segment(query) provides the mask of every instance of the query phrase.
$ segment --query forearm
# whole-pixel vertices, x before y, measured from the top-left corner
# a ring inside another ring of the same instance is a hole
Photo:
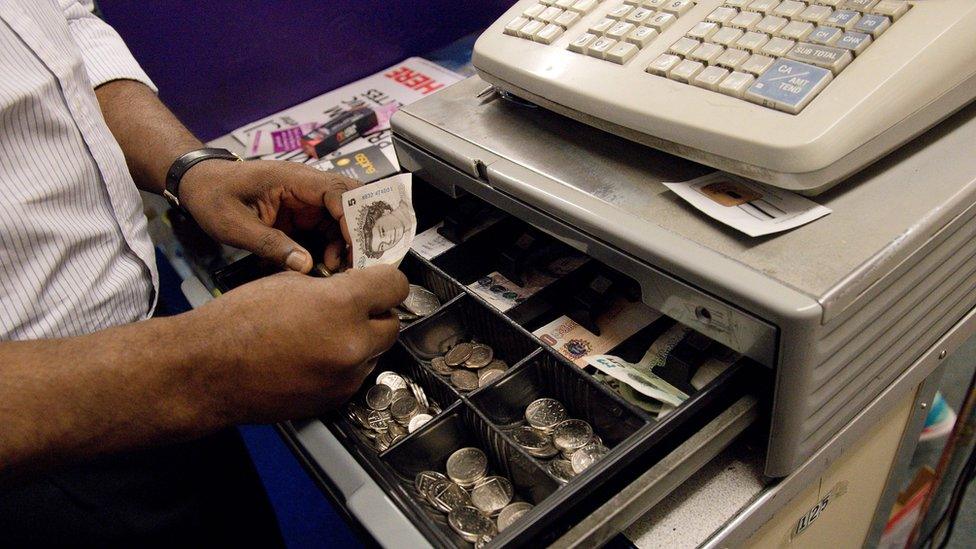
[[[141,83],[129,80],[115,80],[98,87],[96,93],[106,123],[123,150],[130,171],[138,187],[143,190],[159,194],[164,190],[166,174],[172,162],[185,153],[199,148],[204,145],[188,131],[148,87]]]
[[[100,454],[138,448],[161,442],[189,439],[217,429],[224,423],[212,399],[202,392],[197,373],[208,368],[208,342],[201,336],[187,336],[188,319],[183,315],[114,328],[81,337],[0,344],[0,453],[0,486],[13,477]]]

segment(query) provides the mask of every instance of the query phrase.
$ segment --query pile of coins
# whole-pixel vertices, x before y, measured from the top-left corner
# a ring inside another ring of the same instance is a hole
[[[438,297],[428,290],[418,285],[410,284],[408,297],[398,306],[393,309],[401,322],[410,322],[432,314],[440,308],[441,303]]]
[[[447,514],[448,525],[462,538],[480,548],[534,507],[527,502],[512,502],[514,491],[512,484],[507,478],[488,474],[488,458],[479,448],[467,447],[458,450],[451,454],[446,463],[446,474],[434,471],[424,471],[416,475],[415,486],[420,495],[436,509]]]
[[[526,408],[524,413],[527,425],[518,426],[511,433],[513,440],[528,453],[537,458],[550,460],[547,465],[548,471],[558,480],[564,484],[607,454],[609,450],[587,422],[582,420],[569,418],[565,407],[559,401],[549,398],[540,398],[530,403]]]
[[[461,342],[452,347],[444,356],[433,358],[430,363],[431,368],[438,374],[449,378],[451,385],[461,392],[470,392],[489,384],[503,375],[508,368],[507,363],[494,357],[494,350],[489,346],[481,343]]]
[[[345,407],[348,418],[372,444],[375,450],[382,452],[398,441],[428,422],[441,411],[438,405],[429,401],[422,387],[407,377],[388,370],[377,375],[376,384],[368,389],[365,396],[365,406],[352,401]]]

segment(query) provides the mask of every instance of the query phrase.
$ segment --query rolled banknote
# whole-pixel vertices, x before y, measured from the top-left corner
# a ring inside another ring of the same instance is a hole
[[[412,174],[400,174],[346,192],[342,195],[343,211],[352,242],[352,267],[363,268],[379,264],[389,264],[397,266],[408,252],[415,236],[417,223],[412,203]]]
[[[652,372],[643,372],[634,365],[612,355],[592,355],[584,357],[585,362],[600,371],[628,385],[641,394],[658,400],[666,404],[677,406],[687,399],[689,396]]]

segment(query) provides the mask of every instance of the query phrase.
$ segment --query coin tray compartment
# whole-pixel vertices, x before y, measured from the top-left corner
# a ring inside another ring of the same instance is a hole
[[[449,385],[419,363],[414,358],[400,343],[396,343],[392,348],[380,357],[374,370],[367,378],[364,384],[350,400],[365,407],[365,396],[368,389],[375,385],[375,381],[378,374],[385,371],[391,371],[411,378],[422,388],[428,399],[432,403],[436,402],[442,410],[442,416],[452,404],[458,400],[458,395]],[[345,414],[345,406],[338,415],[338,422],[341,426],[343,432],[361,446],[375,452],[372,445],[362,433],[358,426],[352,424]],[[415,433],[411,433],[390,447],[395,447],[420,430],[419,428]]]
[[[399,268],[407,277],[408,281],[412,284],[422,286],[437,296],[443,308],[450,301],[463,293],[462,289],[443,272],[411,251],[406,255]],[[401,329],[413,324],[421,319],[410,322],[401,322]]]
[[[538,466],[533,459],[512,444],[481,415],[463,403],[442,414],[387,452],[383,459],[395,472],[400,488],[408,497],[410,502],[425,512],[437,526],[438,539],[434,543],[439,546],[453,546],[470,549],[471,545],[460,537],[448,526],[446,515],[433,508],[415,488],[414,480],[417,473],[428,470],[446,473],[446,463],[449,456],[456,450],[467,447],[479,447],[486,455],[489,462],[488,473],[503,476],[510,480],[514,489],[513,501],[525,501],[537,505],[558,489],[559,485]]]
[[[401,333],[401,339],[406,347],[420,359],[424,361],[443,355],[456,343],[464,341],[474,341],[488,345],[493,349],[496,358],[504,360],[510,368],[536,350],[538,346],[532,337],[521,330],[518,326],[466,293],[434,314],[415,323]]]

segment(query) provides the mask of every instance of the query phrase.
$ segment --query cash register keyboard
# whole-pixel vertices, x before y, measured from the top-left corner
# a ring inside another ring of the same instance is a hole
[[[791,114],[797,114],[912,6],[904,0],[727,0],[694,25],[685,35],[674,42],[644,69],[652,77],[662,77],[727,95]],[[549,45],[564,33],[573,33],[567,49],[576,53],[623,65],[697,5],[693,0],[541,0],[510,21],[503,30],[507,34]],[[582,16],[600,9],[604,15],[583,29],[578,24]]]

